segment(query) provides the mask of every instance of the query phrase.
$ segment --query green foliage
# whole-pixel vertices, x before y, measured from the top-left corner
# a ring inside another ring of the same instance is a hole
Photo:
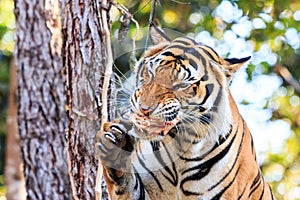
[[[6,191],[4,185],[4,176],[2,175],[0,175],[0,200],[3,195],[4,197],[6,192],[4,191]]]
[[[14,45],[14,38],[15,18],[13,12],[14,5],[12,0],[2,0],[0,3],[0,117],[0,124],[1,126],[0,131],[0,135],[5,135],[6,129],[5,130],[6,125],[5,125],[7,105],[7,99],[9,88],[9,72],[12,58],[12,54]],[[0,175],[3,168],[2,169],[0,165]],[[3,144],[1,139],[1,147]]]
[[[12,0],[1,0],[0,3],[0,48],[1,54],[3,54],[9,57],[11,56],[14,46],[14,34],[15,22],[15,18],[13,13],[13,9],[14,5]]]
[[[4,170],[5,151],[6,129],[6,118],[8,101],[9,83],[9,72],[12,58],[12,54],[14,45],[14,37],[15,19],[13,13],[13,0],[1,0],[0,3],[0,197],[4,195],[5,191],[3,176]]]
[[[289,137],[286,141],[281,151],[275,154],[271,153],[265,161],[262,167],[264,172],[272,181],[270,181],[272,187],[276,191],[278,199],[295,199],[291,195],[299,192],[298,187],[299,189],[300,177],[300,125],[300,112],[299,97],[294,94],[294,90],[290,86],[286,87],[282,86],[275,94],[272,101],[279,105],[278,109],[273,113],[273,118],[286,120],[290,124],[291,128],[291,133]],[[277,174],[278,178],[273,179]]]

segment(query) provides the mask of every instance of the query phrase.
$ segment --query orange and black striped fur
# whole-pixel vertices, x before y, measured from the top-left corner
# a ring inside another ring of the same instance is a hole
[[[163,31],[157,27],[152,25],[150,35],[154,44],[137,63],[135,71],[136,81],[135,89],[132,93],[128,103],[129,118],[120,121],[106,124],[104,130],[98,133],[98,142],[96,146],[105,169],[105,175],[111,199],[150,199],[157,200],[198,199],[208,200],[219,199],[227,200],[248,199],[256,200],[263,199],[274,199],[271,189],[262,176],[258,165],[251,135],[247,126],[240,114],[229,90],[229,84],[232,76],[250,57],[239,59],[223,59],[211,48],[188,37],[182,37],[170,41]]]

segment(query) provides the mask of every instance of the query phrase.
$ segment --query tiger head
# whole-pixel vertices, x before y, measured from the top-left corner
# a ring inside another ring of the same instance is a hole
[[[180,37],[172,41],[169,38],[161,29],[152,24],[150,28],[150,36],[154,46],[148,49],[142,58],[140,59],[135,68],[136,82],[136,88],[130,99],[131,107],[130,121],[134,126],[134,133],[137,137],[152,140],[160,140],[170,133],[171,128],[177,134],[184,134],[198,138],[209,136],[217,138],[221,135],[229,131],[231,122],[231,113],[229,99],[229,83],[233,74],[246,62],[251,58],[249,57],[238,59],[223,59],[211,48],[188,37]]]

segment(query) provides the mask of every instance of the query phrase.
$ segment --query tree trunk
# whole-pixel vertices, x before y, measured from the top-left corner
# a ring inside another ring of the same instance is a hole
[[[15,53],[18,71],[18,121],[22,155],[24,163],[24,172],[26,181],[27,199],[56,199],[70,199],[70,187],[66,157],[66,151],[65,132],[66,124],[64,88],[63,78],[61,73],[62,69],[62,65],[60,52],[61,48],[61,36],[59,26],[60,22],[59,19],[58,0],[15,0],[16,30],[16,47]]]
[[[83,0],[67,1],[61,0],[62,34],[60,30],[59,5],[58,0],[51,1],[47,0],[15,0],[16,28],[16,49],[15,53],[18,69],[18,93],[19,97],[18,114],[18,122],[27,193],[27,199],[95,199],[95,192],[97,165],[94,146],[96,133],[100,128],[102,83],[104,76],[105,66],[107,66],[107,54],[101,21],[101,1]],[[114,107],[110,105],[109,118],[114,116]],[[104,186],[103,191],[103,199],[109,199]],[[109,98],[111,98],[113,89],[110,88]],[[106,5],[104,9],[109,10],[111,5]],[[65,95],[68,97],[65,106]],[[64,71],[65,79],[61,76]],[[64,113],[67,108],[67,115]],[[109,15],[107,14],[109,24]]]
[[[62,29],[64,42],[63,47],[63,64],[65,68],[66,77],[68,117],[68,133],[67,131],[70,177],[72,188],[72,194],[74,199],[95,199],[95,192],[97,168],[98,163],[95,154],[95,137],[100,128],[102,82],[103,82],[105,67],[107,64],[107,55],[103,33],[103,28],[101,22],[101,0],[76,0],[74,1],[62,1]],[[103,192],[103,199],[108,199],[108,194],[104,187]],[[110,10],[110,5],[106,5],[104,9]],[[110,118],[114,114],[110,111]],[[109,107],[113,111],[113,107]]]

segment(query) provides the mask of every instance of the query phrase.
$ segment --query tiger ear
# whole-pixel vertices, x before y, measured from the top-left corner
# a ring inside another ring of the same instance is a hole
[[[225,69],[225,73],[226,77],[230,80],[235,72],[238,71],[239,68],[245,64],[250,60],[251,56],[249,56],[247,57],[238,59],[236,58],[230,58],[222,59],[221,63],[222,65]]]
[[[172,41],[171,40],[167,34],[153,22],[151,22],[149,28],[149,33],[151,42],[155,45],[162,43],[168,42]]]

